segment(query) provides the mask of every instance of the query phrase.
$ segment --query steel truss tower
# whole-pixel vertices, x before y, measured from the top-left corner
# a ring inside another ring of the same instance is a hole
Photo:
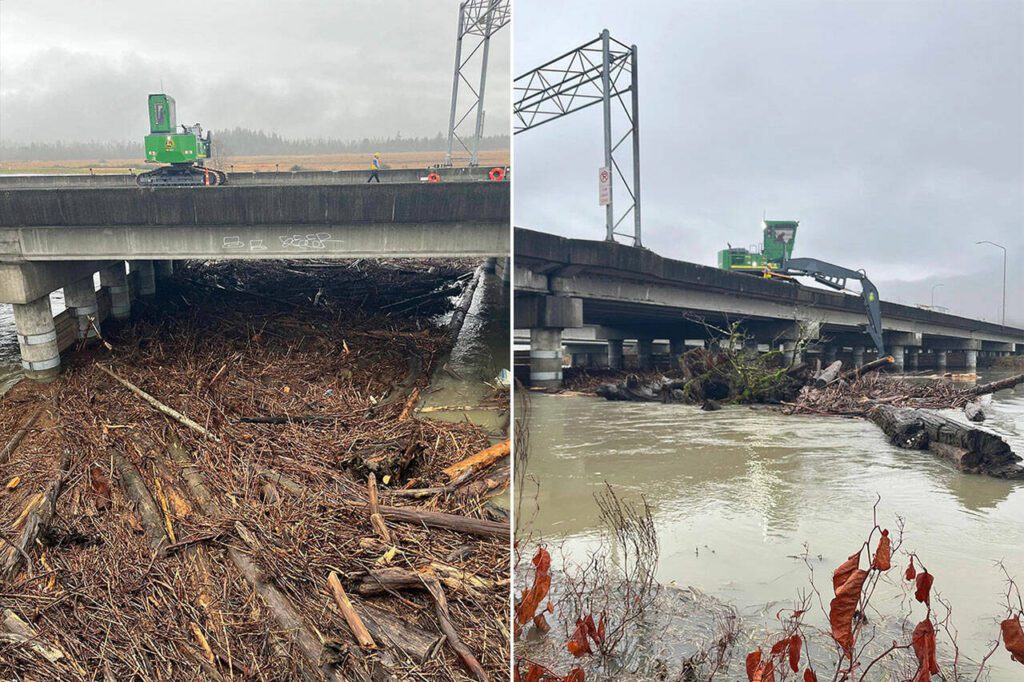
[[[641,211],[637,49],[635,45],[628,46],[611,37],[607,28],[595,39],[517,77],[514,82],[514,134],[520,133],[594,105],[601,104],[603,109],[604,166],[611,171],[611,181],[606,208],[606,240],[614,241],[616,235],[633,238],[634,246],[641,247]],[[623,171],[616,154],[627,139],[631,140],[632,180]],[[620,138],[613,138],[613,109],[621,108],[625,116],[627,130]],[[615,184],[624,189],[632,202],[616,216]],[[631,212],[633,217],[633,234],[619,233],[617,229]]]
[[[452,166],[453,147],[456,141],[469,155],[469,166],[477,166],[480,139],[483,133],[484,115],[484,103],[490,39],[496,32],[509,23],[511,14],[510,0],[465,0],[460,6],[447,145],[444,166]],[[471,104],[460,117],[458,107],[460,80],[471,93]],[[480,56],[479,85],[476,89],[466,75],[470,69],[470,63],[479,52]],[[469,144],[459,134],[459,130],[475,111],[475,124]],[[463,58],[464,38],[477,39],[475,44]]]

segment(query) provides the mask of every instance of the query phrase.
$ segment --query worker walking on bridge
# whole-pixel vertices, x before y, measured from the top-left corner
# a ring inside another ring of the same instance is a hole
[[[381,168],[380,161],[380,153],[376,152],[373,157],[371,164],[371,174],[366,183],[373,181],[380,183],[379,172]]]

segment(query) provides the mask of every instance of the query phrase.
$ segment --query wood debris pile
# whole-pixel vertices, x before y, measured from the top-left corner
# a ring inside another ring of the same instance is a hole
[[[160,300],[134,322],[108,335],[113,351],[95,347],[75,352],[58,382],[43,390],[22,383],[0,401],[0,442],[9,443],[22,429],[27,435],[0,457],[0,679],[270,680],[501,679],[508,669],[508,519],[489,499],[507,487],[507,434],[488,434],[470,424],[420,419],[414,405],[452,342],[447,328],[437,323],[475,264],[362,261],[347,265],[271,263],[192,264],[163,287]]]

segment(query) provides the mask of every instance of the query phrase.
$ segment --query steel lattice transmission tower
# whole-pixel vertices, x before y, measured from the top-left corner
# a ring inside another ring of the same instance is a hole
[[[456,141],[469,155],[469,166],[478,166],[478,150],[484,122],[484,103],[490,39],[496,32],[509,23],[511,14],[510,0],[466,0],[460,4],[447,148],[444,166],[451,167],[453,148]],[[470,105],[460,116],[458,108],[460,80],[473,96]],[[479,52],[480,58],[479,84],[476,89],[466,75],[470,68],[470,63]],[[458,131],[475,111],[475,124],[469,146]],[[475,46],[467,50],[464,58],[464,41],[467,37],[471,41],[476,38]]]
[[[628,46],[612,38],[606,28],[598,38],[568,52],[516,78],[514,82],[514,133],[517,134],[597,104],[603,106],[604,166],[611,174],[606,206],[606,240],[614,241],[615,235],[632,237],[635,246],[642,247],[641,224],[639,126],[637,62],[636,45]],[[626,140],[631,140],[632,178],[623,172],[616,155]],[[613,109],[621,108],[625,115],[626,131],[620,138],[613,138]],[[631,202],[617,216],[613,190],[616,184],[625,190]],[[632,235],[615,232],[618,227],[632,212],[634,228]]]

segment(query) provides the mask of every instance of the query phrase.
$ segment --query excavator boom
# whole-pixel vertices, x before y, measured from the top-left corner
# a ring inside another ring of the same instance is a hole
[[[862,300],[868,316],[866,331],[873,340],[881,358],[885,354],[879,296],[877,289],[863,271],[857,271],[813,258],[791,258],[783,261],[783,266],[776,273],[791,276],[809,276],[825,286],[841,291],[846,289],[846,280],[855,279],[860,283]]]

